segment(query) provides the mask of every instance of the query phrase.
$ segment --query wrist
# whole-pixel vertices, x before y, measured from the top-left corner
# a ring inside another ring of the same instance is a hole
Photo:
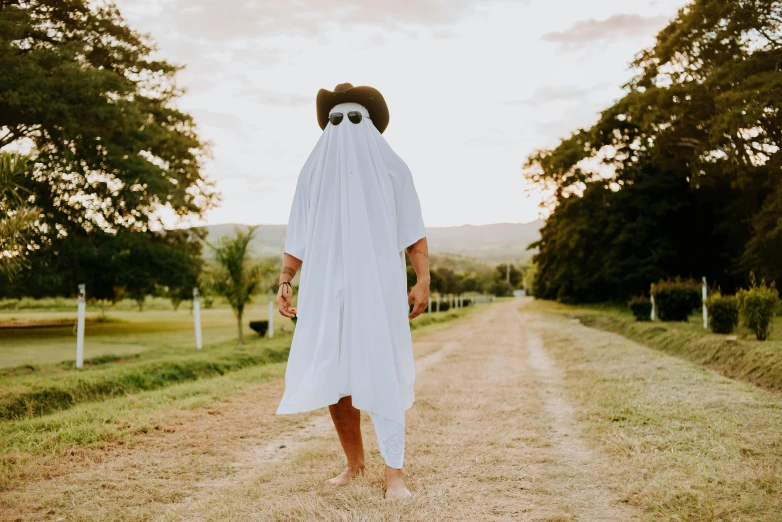
[[[417,284],[423,284],[428,286],[429,285],[431,280],[429,274],[428,274],[424,276],[417,276]]]

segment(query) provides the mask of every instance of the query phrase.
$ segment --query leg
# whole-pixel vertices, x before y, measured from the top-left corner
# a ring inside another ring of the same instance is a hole
[[[385,496],[386,500],[395,500],[397,499],[410,497],[413,495],[405,485],[404,481],[404,477],[401,469],[392,468],[387,465],[385,467],[386,489]]]
[[[337,404],[329,406],[330,413],[347,459],[347,468],[339,475],[327,481],[327,484],[334,486],[344,486],[354,477],[363,472],[364,468],[364,456],[363,445],[360,428],[360,411],[352,407],[352,398],[348,396],[340,399]]]
[[[402,470],[404,455],[404,425],[373,414],[372,419],[375,429],[381,454],[386,464],[385,468],[386,488],[385,499],[390,500],[409,497],[412,495],[405,485]]]

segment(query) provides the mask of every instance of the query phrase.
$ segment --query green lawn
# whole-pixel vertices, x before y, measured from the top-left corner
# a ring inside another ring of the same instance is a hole
[[[108,311],[106,315],[110,322],[87,324],[85,331],[85,358],[107,355],[127,355],[160,348],[195,348],[193,318],[189,309],[184,305],[178,311],[168,310],[148,310],[141,312],[129,310]],[[27,364],[45,364],[75,359],[76,339],[73,326],[63,326],[34,328],[0,328],[0,367],[17,366]],[[203,340],[205,345],[226,342],[237,338],[236,318],[228,307],[223,306],[201,311]],[[71,318],[75,324],[76,312],[37,310],[5,312],[0,313],[0,322],[13,320],[40,321]],[[250,320],[266,319],[268,315],[268,303],[264,302],[251,305],[245,314],[244,328],[246,337],[257,336],[247,325]],[[291,321],[277,314],[274,319],[276,329],[280,328],[291,331],[293,326]],[[90,309],[86,318],[94,320],[101,316],[100,310]]]

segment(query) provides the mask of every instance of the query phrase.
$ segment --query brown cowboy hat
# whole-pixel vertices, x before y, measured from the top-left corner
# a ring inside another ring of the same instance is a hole
[[[357,103],[363,105],[368,111],[371,120],[380,133],[384,132],[389,122],[389,111],[383,96],[377,89],[366,86],[355,87],[349,83],[344,83],[336,86],[333,92],[322,88],[318,93],[316,99],[316,111],[319,124],[322,130],[326,127],[330,110],[335,106],[342,103]]]

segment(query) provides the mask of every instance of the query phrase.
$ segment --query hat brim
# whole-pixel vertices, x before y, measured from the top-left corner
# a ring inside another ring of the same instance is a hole
[[[367,86],[359,86],[340,92],[335,92],[322,89],[318,92],[316,99],[316,107],[318,123],[322,130],[326,127],[330,110],[335,106],[342,103],[358,103],[364,106],[369,113],[369,117],[380,133],[384,132],[390,120],[389,111],[384,98],[378,90]]]

